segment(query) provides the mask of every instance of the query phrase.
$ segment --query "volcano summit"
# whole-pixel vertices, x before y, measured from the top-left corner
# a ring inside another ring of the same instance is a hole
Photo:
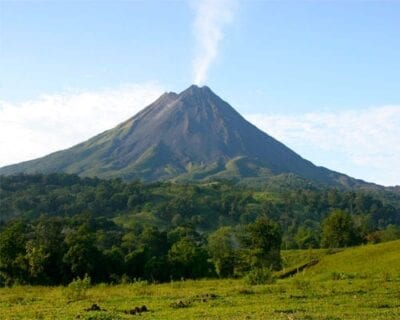
[[[206,86],[200,87],[193,85],[179,94],[171,92],[166,93],[133,117],[115,127],[71,148],[50,154],[42,158],[0,168],[0,174],[65,172],[78,174],[82,176],[97,176],[103,178],[120,177],[126,180],[141,179],[145,181],[168,180],[183,181],[191,180],[260,178],[283,174],[293,174],[302,178],[329,185],[356,186],[364,182],[313,164],[247,121],[227,103]]]

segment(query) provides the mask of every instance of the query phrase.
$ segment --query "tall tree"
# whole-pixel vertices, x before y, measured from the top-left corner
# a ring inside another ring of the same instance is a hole
[[[10,285],[16,282],[23,283],[27,282],[29,280],[28,265],[26,258],[26,245],[28,241],[28,236],[29,228],[27,224],[22,221],[15,221],[8,226],[0,235],[0,282],[6,285]]]
[[[222,277],[226,277],[233,276],[237,257],[238,242],[235,233],[231,227],[221,227],[210,235],[208,238],[208,249],[213,263],[218,276]]]
[[[239,238],[242,246],[242,261],[245,265],[247,263],[250,268],[269,268],[277,270],[281,265],[281,260],[280,251],[282,239],[280,226],[265,216],[263,216],[258,218],[255,222],[246,226],[245,227]]]
[[[321,244],[323,247],[332,248],[345,247],[354,245],[360,242],[360,239],[357,233],[352,217],[345,211],[336,209],[329,214],[324,220],[322,224],[322,237]]]

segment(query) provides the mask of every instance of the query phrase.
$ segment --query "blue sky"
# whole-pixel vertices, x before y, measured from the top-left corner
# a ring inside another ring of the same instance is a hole
[[[96,112],[96,102],[77,99],[86,93],[96,100],[104,114],[110,113],[118,115],[102,124],[111,126],[128,114],[130,100],[134,113],[162,91],[181,91],[194,82],[196,70],[193,62],[206,56],[207,32],[217,32],[217,38],[212,45],[216,53],[209,60],[203,81],[249,119],[311,161],[354,176],[384,184],[400,184],[400,169],[394,169],[395,164],[399,163],[400,107],[400,1],[236,1],[232,0],[174,1],[0,1],[0,124],[3,137],[18,129],[30,127],[28,135],[36,137],[27,154],[23,135],[10,147],[0,136],[0,147],[12,148],[7,156],[0,157],[0,165],[29,159],[73,144],[105,128],[101,127],[85,131],[88,111],[81,117],[73,115],[80,128],[71,127],[56,116],[62,112],[77,113],[93,103],[89,110]],[[48,148],[42,148],[41,138],[49,127],[40,125],[53,119],[58,124],[53,129],[59,128],[78,134],[60,134]],[[34,113],[44,114],[35,122],[29,120]],[[122,102],[114,99],[116,92],[126,99]],[[80,107],[75,110],[70,101],[75,101]]]

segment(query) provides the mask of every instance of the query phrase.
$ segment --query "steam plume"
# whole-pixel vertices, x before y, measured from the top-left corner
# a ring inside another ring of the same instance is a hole
[[[196,39],[196,52],[193,63],[194,73],[194,83],[200,85],[205,81],[209,67],[218,54],[219,45],[224,36],[223,28],[233,21],[234,10],[236,6],[236,0],[198,0],[194,2],[195,15],[194,28],[194,32]]]

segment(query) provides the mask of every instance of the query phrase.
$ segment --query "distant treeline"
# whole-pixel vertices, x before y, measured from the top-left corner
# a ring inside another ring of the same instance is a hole
[[[64,174],[20,175],[0,178],[0,283],[60,284],[88,274],[95,282],[108,282],[138,279],[161,281],[184,278],[219,277],[241,276],[256,268],[280,269],[280,248],[343,247],[368,242],[388,241],[400,237],[400,219],[399,198],[394,194],[380,194],[361,191],[342,191],[334,189],[289,189],[278,192],[252,189],[226,182],[215,182],[196,184],[157,183],[145,184],[138,182],[126,183],[120,180],[103,180]]]

